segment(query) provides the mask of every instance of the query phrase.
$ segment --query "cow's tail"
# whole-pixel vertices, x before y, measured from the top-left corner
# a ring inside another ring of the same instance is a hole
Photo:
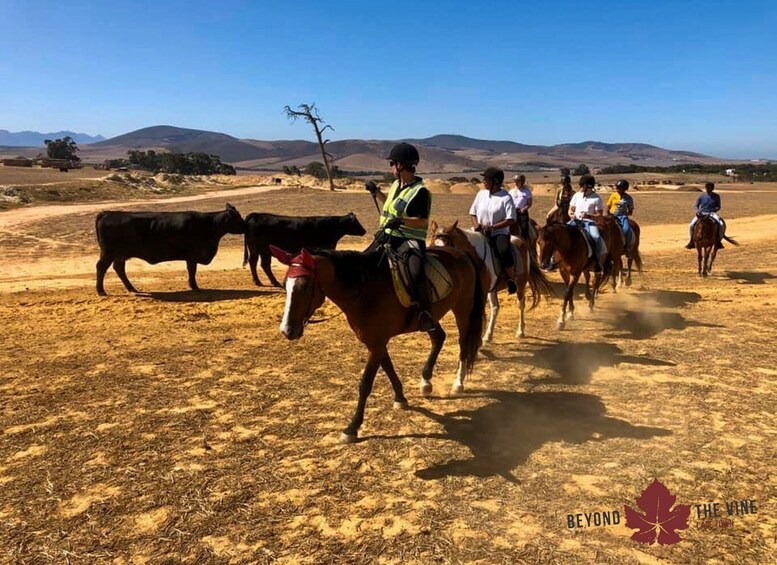
[[[244,240],[244,251],[242,267],[244,268],[248,262],[249,255],[248,244],[247,246],[247,241]]]

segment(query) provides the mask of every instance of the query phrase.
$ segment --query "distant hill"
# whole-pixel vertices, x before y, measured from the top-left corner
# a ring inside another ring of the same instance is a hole
[[[32,131],[12,132],[0,129],[0,146],[23,147],[43,147],[45,139],[60,139],[69,136],[79,144],[88,144],[98,142],[105,139],[102,135],[92,136],[87,134],[68,131],[64,131],[49,133],[41,133]]]
[[[488,166],[499,166],[508,170],[526,170],[534,168],[554,168],[584,163],[591,167],[601,167],[618,163],[651,166],[663,166],[689,162],[710,164],[721,163],[725,160],[692,152],[671,150],[640,143],[607,143],[588,141],[547,146],[523,144],[515,141],[480,140],[459,135],[445,134],[427,138],[406,140],[418,146],[422,157],[421,171],[451,173],[481,170]],[[223,160],[240,168],[258,170],[278,170],[285,166],[303,166],[322,159],[317,144],[309,141],[295,140],[268,141],[249,139],[239,139],[223,133],[161,125],[145,128],[82,147],[80,155],[86,162],[98,162],[108,158],[124,157],[129,149],[175,150],[182,152],[203,152],[217,155]],[[351,140],[332,141],[327,147],[340,169],[354,171],[386,171],[386,157],[396,140]]]

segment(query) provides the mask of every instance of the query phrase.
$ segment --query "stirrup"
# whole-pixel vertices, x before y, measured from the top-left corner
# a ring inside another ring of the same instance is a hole
[[[421,310],[418,315],[419,324],[420,330],[427,332],[431,331],[435,329],[435,323],[433,318],[430,312],[426,310]]]

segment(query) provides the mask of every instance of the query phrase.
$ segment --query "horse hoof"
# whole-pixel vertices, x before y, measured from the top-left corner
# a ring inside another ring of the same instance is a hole
[[[429,381],[422,380],[421,387],[420,385],[420,390],[422,395],[427,397],[431,395],[433,388],[432,383]]]
[[[464,389],[464,385],[462,384],[454,384],[451,389],[451,395],[455,396],[460,394],[463,393]]]
[[[556,326],[558,330],[563,330],[565,327],[565,323],[563,322],[557,322]]]
[[[407,400],[403,400],[405,401],[394,401],[393,404],[393,408],[399,410],[407,410],[409,407]]]
[[[485,344],[491,344],[492,342],[492,336],[486,336],[488,337],[484,337],[483,342]]]
[[[523,338],[525,338],[525,332],[521,331],[519,331],[516,333],[516,337],[520,339]]]
[[[570,311],[567,317],[569,320],[573,320],[575,319],[575,315],[574,311]]]
[[[348,434],[344,432],[340,434],[340,436],[339,440],[341,444],[351,444],[356,443],[358,439],[357,434]]]

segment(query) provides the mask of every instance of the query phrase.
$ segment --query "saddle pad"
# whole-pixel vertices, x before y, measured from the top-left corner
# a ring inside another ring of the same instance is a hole
[[[431,291],[433,303],[445,298],[450,292],[453,286],[451,278],[447,271],[440,261],[431,255],[427,255],[424,262],[425,272]],[[389,255],[389,261],[393,284],[395,292],[400,303],[405,307],[409,307],[415,304],[412,298],[410,279],[405,265],[396,261],[393,256]]]
[[[586,230],[582,227],[578,227],[584,238],[587,248],[587,257],[590,258],[593,256],[594,245],[591,237]]]

